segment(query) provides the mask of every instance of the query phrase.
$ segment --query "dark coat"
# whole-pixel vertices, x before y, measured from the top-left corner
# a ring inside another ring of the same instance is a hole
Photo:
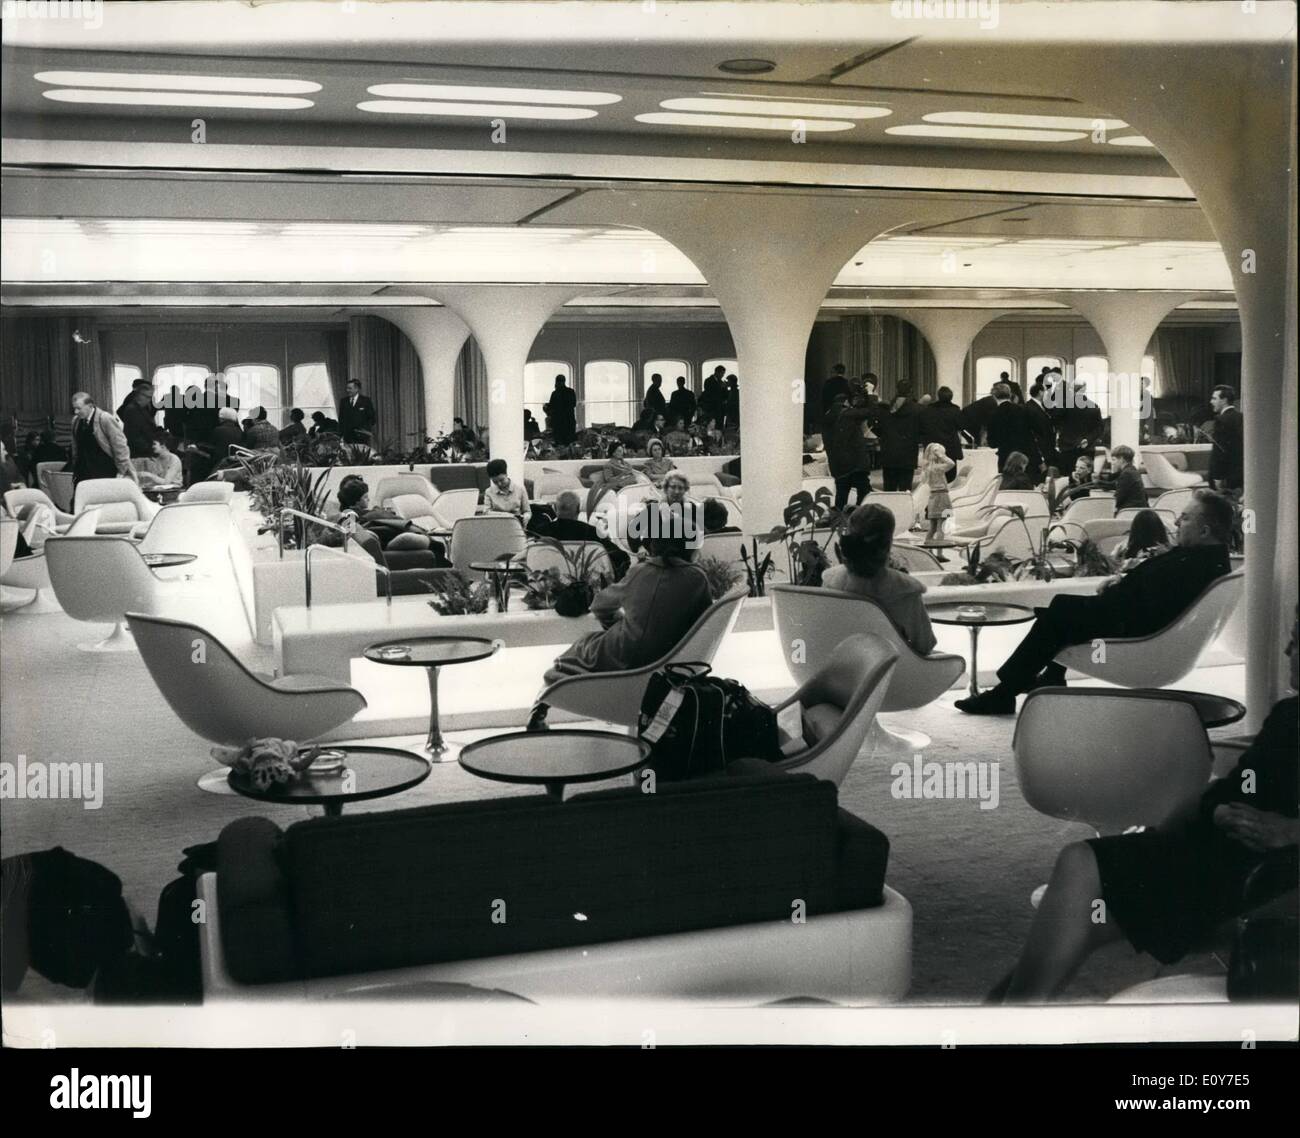
[[[576,433],[576,393],[572,388],[566,387],[553,389],[548,401],[543,408],[557,444],[566,444],[572,441]]]
[[[1047,411],[1040,403],[1031,399],[1024,404],[1024,409],[1043,465],[1059,466],[1059,456],[1056,444],[1056,430]]]
[[[933,403],[923,409],[921,413],[920,442],[924,445],[935,443],[942,445],[948,457],[954,461],[960,460],[964,454],[960,435],[962,415],[961,409],[950,401]]]
[[[984,445],[983,437],[997,403],[990,394],[974,401],[962,409],[962,429],[972,440],[972,445],[978,447]]]
[[[663,393],[662,384],[657,386],[652,385],[647,389],[643,402],[643,407],[666,415],[667,401]]]
[[[377,420],[375,409],[371,398],[359,393],[354,406],[351,400],[345,397],[339,404],[338,417],[343,441],[347,442],[360,441],[359,432],[364,432],[372,437]]]
[[[1140,473],[1135,467],[1129,466],[1119,473],[1115,482],[1115,512],[1128,508],[1146,508],[1147,498],[1143,481]]]
[[[918,404],[908,397],[895,411],[882,407],[876,431],[880,438],[879,465],[883,468],[916,469],[918,463],[918,451],[920,436],[921,410]]]
[[[674,390],[668,401],[667,418],[669,426],[673,426],[679,418],[688,426],[692,423],[696,412],[697,402],[695,394],[688,388],[680,388]]]
[[[864,406],[853,406],[842,403],[834,405],[824,418],[823,441],[829,467],[833,477],[838,478],[870,469],[867,441],[863,434],[863,428],[870,414],[870,409]]]
[[[1244,474],[1243,420],[1240,411],[1234,406],[1230,405],[1219,414],[1215,421],[1209,473],[1212,480],[1223,483],[1226,488],[1237,489],[1243,486]]]
[[[998,404],[989,420],[987,431],[988,443],[998,451],[998,470],[1004,467],[1008,456],[1015,451],[1025,454],[1029,461],[1029,470],[1036,473],[1041,463],[1041,458],[1028,414],[1023,406],[1007,401]]]

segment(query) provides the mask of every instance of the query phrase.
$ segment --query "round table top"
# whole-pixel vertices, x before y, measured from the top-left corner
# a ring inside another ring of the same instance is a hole
[[[1247,709],[1245,705],[1227,697],[1207,693],[1176,689],[1153,689],[1164,695],[1177,697],[1193,705],[1206,728],[1218,727],[1236,723],[1244,717]]]
[[[944,602],[926,606],[927,614],[933,623],[960,625],[1008,625],[1026,622],[1034,619],[1034,609],[1015,603],[964,602]],[[974,610],[980,610],[983,615],[975,615]]]
[[[638,737],[602,731],[582,729],[554,729],[540,732],[515,732],[493,736],[467,744],[460,752],[459,764],[472,774],[495,781],[530,784],[594,782],[628,773],[642,766],[649,756],[650,746]]]
[[[197,560],[197,555],[186,553],[170,553],[158,552],[156,553],[142,553],[141,556],[145,563],[151,568],[178,566],[191,563]]]
[[[428,777],[431,767],[429,760],[412,752],[388,748],[354,745],[328,748],[345,753],[346,761],[341,771],[327,775],[303,774],[285,784],[275,784],[265,790],[254,788],[245,776],[231,769],[227,777],[230,787],[240,795],[262,801],[299,805],[341,804],[391,795],[417,785]]]
[[[474,570],[485,572],[509,572],[526,571],[527,567],[524,563],[505,560],[494,560],[492,561],[482,561],[470,562],[469,567]]]
[[[425,636],[385,642],[369,646],[363,654],[366,659],[378,663],[394,665],[437,666],[482,660],[495,654],[500,646],[500,642],[481,637],[449,636]]]

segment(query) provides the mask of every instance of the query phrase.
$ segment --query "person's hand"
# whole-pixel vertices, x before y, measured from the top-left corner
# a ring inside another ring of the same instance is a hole
[[[1230,803],[1217,806],[1213,815],[1214,824],[1229,836],[1251,849],[1259,852],[1294,845],[1300,842],[1300,821],[1275,813],[1261,810],[1242,803]]]
[[[1122,574],[1114,574],[1104,579],[1100,587],[1099,592],[1103,592],[1117,585],[1122,579]]]

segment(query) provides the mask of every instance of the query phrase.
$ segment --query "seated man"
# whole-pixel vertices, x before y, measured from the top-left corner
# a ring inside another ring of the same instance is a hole
[[[1023,641],[998,671],[999,685],[973,697],[957,700],[955,707],[970,714],[1014,714],[1016,696],[1039,686],[1063,686],[1065,669],[1053,659],[1066,646],[1087,643],[1095,639],[1140,637],[1159,631],[1180,617],[1209,583],[1230,571],[1228,548],[1233,522],[1233,508],[1225,498],[1209,490],[1200,490],[1178,519],[1177,548],[1148,560],[1094,596],[1056,595],[1048,608],[1036,608],[1037,617]]]
[[[726,505],[716,498],[707,498],[703,504],[703,521],[705,534],[736,534],[741,532],[737,527],[728,525],[729,515]]]
[[[529,514],[529,503],[525,487],[521,484],[514,484],[508,474],[508,466],[504,459],[494,459],[487,464],[486,472],[490,481],[483,493],[484,506],[490,511],[513,514],[523,519]]]
[[[555,499],[555,519],[535,519],[529,532],[535,535],[563,542],[585,541],[598,543],[606,550],[615,573],[615,580],[621,580],[630,563],[629,555],[608,538],[602,538],[594,526],[579,519],[580,499],[575,491],[564,491]]]
[[[1127,508],[1144,509],[1147,504],[1147,497],[1141,475],[1134,463],[1135,456],[1132,448],[1124,445],[1114,447],[1111,453],[1112,469],[1114,476],[1116,513]]]

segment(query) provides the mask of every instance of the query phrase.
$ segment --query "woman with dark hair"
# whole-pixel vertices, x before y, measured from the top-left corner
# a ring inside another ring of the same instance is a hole
[[[1146,559],[1168,551],[1170,547],[1169,534],[1159,514],[1150,509],[1143,509],[1134,515],[1127,540],[1120,554],[1121,562],[1119,569],[1121,573],[1127,572]]]
[[[1013,451],[1008,456],[1001,474],[1000,491],[1031,491],[1036,489],[1032,476],[1028,472],[1028,457],[1020,451]]]
[[[596,672],[621,671],[649,664],[672,651],[712,602],[707,575],[694,561],[693,524],[685,518],[689,504],[651,503],[629,519],[629,535],[637,538],[646,556],[630,567],[623,579],[601,590],[591,601],[591,612],[602,625],[602,631],[589,633],[564,652],[544,675],[547,686],[563,677]],[[527,727],[529,731],[545,730],[548,705],[540,701],[534,705]]]
[[[869,503],[856,507],[836,546],[842,563],[826,571],[823,577],[822,587],[865,596],[874,601],[885,611],[909,645],[921,655],[927,655],[935,648],[936,640],[922,598],[926,587],[907,574],[888,567],[895,522],[892,511],[883,506]]]

